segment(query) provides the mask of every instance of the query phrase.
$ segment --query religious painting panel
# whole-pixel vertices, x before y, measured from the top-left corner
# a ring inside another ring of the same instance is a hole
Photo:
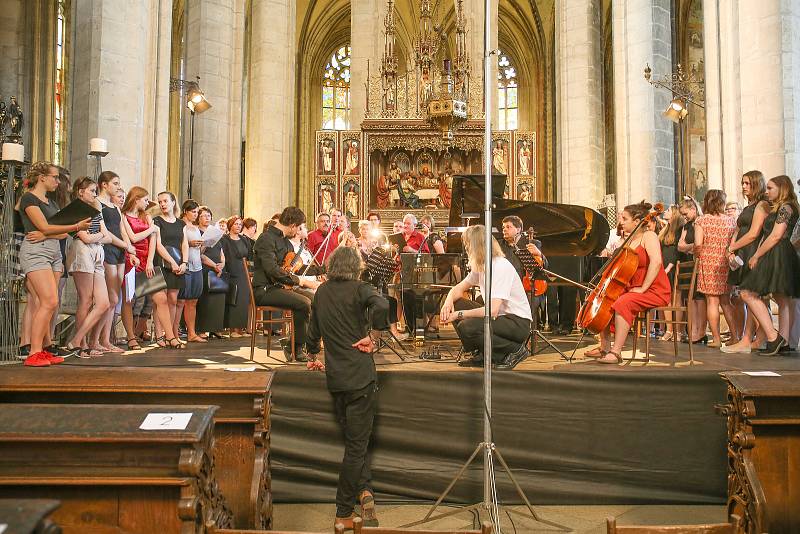
[[[536,136],[535,132],[527,132],[517,131],[514,136],[514,146],[515,176],[520,177],[532,177],[536,175]]]
[[[684,184],[685,193],[701,201],[708,190],[707,169],[706,116],[705,109],[699,106],[690,105],[688,118],[684,121],[688,130],[686,145],[686,150],[689,156],[684,168],[688,173],[688,183]],[[684,65],[688,65],[688,75],[698,81],[703,86],[705,76],[704,53],[704,35],[703,2],[699,0],[691,0],[686,19],[686,43],[684,47],[686,58]]]
[[[318,131],[316,135],[316,154],[317,164],[316,162],[317,175],[336,176],[337,165],[336,132]]]
[[[317,182],[316,193],[316,203],[317,213],[324,212],[329,212],[332,208],[336,207],[337,192],[336,181],[335,177],[322,176],[318,176],[316,182]]]
[[[535,200],[536,197],[535,192],[535,179],[531,177],[517,177],[515,181],[515,198],[518,200],[531,202]]]
[[[492,150],[491,154],[492,170],[493,174],[511,175],[510,151],[511,141],[511,132],[497,132],[493,135],[492,142]]]
[[[351,222],[361,219],[361,193],[362,191],[360,179],[356,178],[343,178],[342,189],[342,199],[341,204],[343,213],[348,217]]]
[[[344,131],[340,132],[341,144],[341,150],[340,150],[342,165],[342,176],[360,176],[361,172],[361,143],[360,132],[354,131]]]
[[[387,151],[373,150],[370,156],[370,183],[368,197],[369,209],[388,210],[449,210],[452,192],[452,182],[454,174],[476,174],[482,172],[480,151],[474,149],[466,150],[452,147],[444,149],[425,148],[419,149],[393,148]]]

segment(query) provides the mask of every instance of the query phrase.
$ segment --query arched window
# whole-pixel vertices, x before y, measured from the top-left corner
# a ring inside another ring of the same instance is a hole
[[[345,45],[334,52],[326,65],[323,73],[322,94],[322,129],[329,130],[345,130],[350,128],[350,79],[351,49],[350,45]]]
[[[518,126],[518,94],[517,71],[510,58],[501,51],[498,56],[498,94],[499,130],[516,130]]]
[[[67,27],[66,22],[67,0],[58,0],[56,4],[56,30],[55,53],[54,108],[53,141],[53,162],[63,166],[66,155],[65,92],[66,84],[66,33]]]

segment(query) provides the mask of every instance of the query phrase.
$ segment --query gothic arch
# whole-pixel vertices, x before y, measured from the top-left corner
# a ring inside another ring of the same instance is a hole
[[[297,184],[295,202],[305,210],[309,218],[313,217],[314,201],[314,150],[315,138],[314,133],[321,125],[321,105],[322,85],[321,72],[333,52],[342,46],[349,44],[351,12],[349,0],[310,0],[303,15],[298,11],[298,21],[302,20],[298,33],[296,85],[296,145],[295,152]]]

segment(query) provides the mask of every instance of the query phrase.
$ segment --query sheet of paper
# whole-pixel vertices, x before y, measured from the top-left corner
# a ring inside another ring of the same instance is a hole
[[[126,302],[131,302],[134,300],[135,292],[135,268],[131,268],[125,275],[125,296]]]
[[[216,225],[210,225],[205,231],[202,235],[203,246],[207,248],[215,246],[223,236],[222,230]]]
[[[184,430],[191,419],[192,413],[149,413],[141,424],[139,428],[143,430]]]
[[[7,529],[8,525],[6,524],[0,524],[0,534],[3,534]]]
[[[256,366],[245,366],[241,367],[229,367],[225,368],[225,371],[238,372],[252,372],[256,370]]]
[[[781,375],[773,371],[743,371],[744,374],[751,376],[773,377],[777,377],[781,376]]]

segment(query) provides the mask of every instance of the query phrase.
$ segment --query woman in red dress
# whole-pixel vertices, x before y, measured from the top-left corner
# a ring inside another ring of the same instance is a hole
[[[597,358],[598,363],[609,364],[622,363],[621,352],[634,319],[638,313],[655,307],[667,305],[670,299],[671,290],[669,280],[662,263],[660,242],[656,233],[648,229],[647,223],[640,226],[641,221],[650,214],[652,206],[646,202],[626,206],[620,216],[620,224],[624,233],[634,232],[627,246],[637,252],[638,258],[638,266],[625,293],[620,296],[613,305],[614,317],[610,324],[600,334],[600,346],[586,352],[585,356]],[[612,329],[614,333],[613,345],[611,339]]]

